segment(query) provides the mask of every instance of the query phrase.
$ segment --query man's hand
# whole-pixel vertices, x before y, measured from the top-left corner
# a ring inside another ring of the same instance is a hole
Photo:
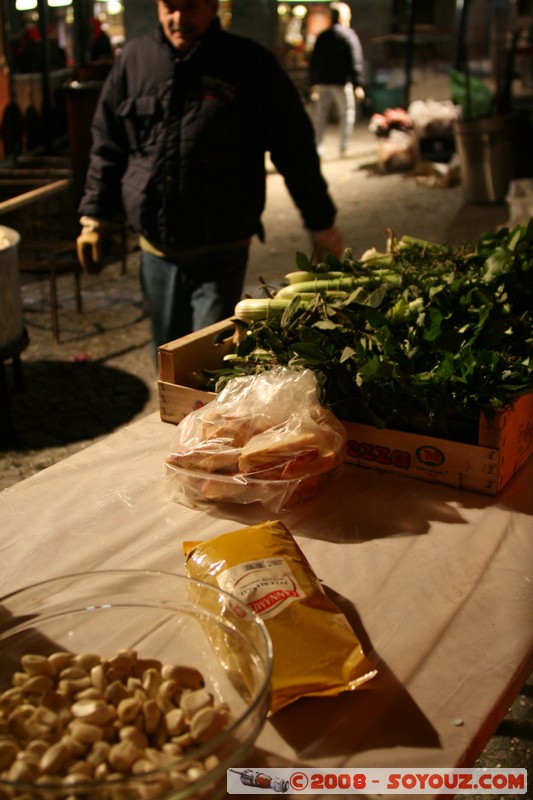
[[[310,87],[310,98],[311,102],[317,102],[319,98],[319,93],[318,86],[314,85]]]
[[[311,231],[310,233],[314,254],[314,260],[317,262],[323,261],[328,254],[334,255],[340,258],[342,256],[344,247],[342,234],[336,226],[331,226],[330,228],[318,231]]]
[[[366,94],[364,88],[361,86],[356,86],[354,92],[355,90],[355,96],[356,100],[361,102],[365,100]]]

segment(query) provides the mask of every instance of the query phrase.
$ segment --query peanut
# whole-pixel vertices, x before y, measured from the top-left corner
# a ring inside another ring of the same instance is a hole
[[[156,695],[160,687],[162,679],[161,672],[154,668],[149,668],[143,673],[142,680],[142,684],[148,696],[152,698]]]
[[[73,720],[68,727],[73,740],[86,744],[92,743],[103,738],[103,732],[100,726],[80,720]]]
[[[30,676],[45,675],[53,677],[55,673],[54,667],[47,657],[37,654],[26,654],[21,657],[21,665],[25,673]]]
[[[40,760],[39,766],[41,773],[59,774],[63,769],[71,758],[71,753],[69,749],[63,741],[59,741],[51,746],[42,756]]]
[[[191,718],[198,711],[202,708],[212,705],[213,700],[210,694],[203,689],[186,692],[181,696],[180,703],[180,707],[188,718]]]
[[[131,741],[126,740],[112,746],[109,753],[108,760],[112,768],[119,772],[125,773],[129,771],[134,762],[139,760],[144,756],[144,752]]]
[[[174,679],[180,687],[194,690],[199,689],[204,687],[204,680],[202,674],[196,669],[180,665],[164,665],[161,671],[163,679]]]
[[[193,717],[190,724],[190,733],[193,739],[198,742],[204,742],[208,741],[212,738],[224,728],[224,721],[216,712],[212,707],[204,707],[197,712]]]
[[[117,707],[117,715],[121,723],[130,723],[135,720],[142,708],[141,700],[131,697],[130,698],[126,698],[120,701]]]
[[[0,769],[4,770],[11,766],[20,750],[20,747],[14,739],[8,739],[0,741]]]
[[[154,699],[149,699],[144,702],[142,706],[142,712],[144,724],[144,730],[148,735],[153,733],[158,727],[161,717],[161,710]]]
[[[77,719],[83,720],[85,722],[100,725],[104,724],[113,718],[113,714],[108,705],[102,700],[81,699],[75,702],[71,708],[72,715]]]
[[[96,654],[92,653],[81,653],[83,654],[76,655],[73,660],[73,663],[81,667],[85,672],[90,673],[91,669],[96,665],[100,664],[101,660],[100,656]]]
[[[129,777],[147,776],[142,785],[134,784],[130,789],[118,784],[110,793],[110,800],[140,800],[181,788],[215,768],[219,763],[215,754],[202,761],[190,759],[198,743],[205,743],[227,727],[230,721],[229,707],[222,702],[216,707],[200,672],[186,665],[162,664],[158,659],[141,659],[134,650],[124,649],[107,659],[90,652],[77,655],[61,651],[46,656],[30,653],[21,658],[20,667],[11,675],[11,687],[0,693],[0,780],[6,783],[0,794],[0,800],[26,798],[8,784],[24,782],[40,787],[61,784],[65,787],[65,800],[79,800],[87,795],[87,784],[96,781],[122,781]],[[169,770],[168,775],[150,775],[153,770]],[[37,788],[26,800],[38,800]]]
[[[168,712],[165,716],[165,720],[167,731],[170,736],[175,736],[183,733],[187,726],[185,719],[185,715],[181,708],[179,709],[174,709]]]
[[[73,663],[74,657],[72,653],[66,652],[57,652],[48,656],[48,661],[52,667],[55,674],[59,674],[60,671],[68,666]]]

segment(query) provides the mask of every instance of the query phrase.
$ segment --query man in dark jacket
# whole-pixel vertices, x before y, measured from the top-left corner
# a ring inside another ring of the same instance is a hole
[[[310,77],[312,88],[312,96],[316,103],[315,114],[316,146],[319,153],[323,154],[323,139],[332,106],[336,105],[340,127],[340,156],[346,151],[354,127],[356,112],[355,97],[359,100],[364,99],[363,51],[359,38],[354,30],[350,27],[351,12],[347,3],[332,3],[330,7],[331,19],[331,26],[318,36],[310,58]]]
[[[261,216],[265,205],[265,152],[269,152],[302,216],[318,260],[328,253],[342,254],[342,238],[334,223],[336,212],[323,177],[314,145],[313,127],[292,82],[267,50],[255,43],[222,30],[217,15],[218,0],[158,0],[159,30],[127,42],[105,83],[92,125],[93,144],[84,195],[80,205],[82,232],[77,242],[81,262],[89,270],[99,269],[102,242],[112,222],[123,219],[141,237],[141,283],[157,346],[232,315],[242,292],[251,236],[262,236]]]

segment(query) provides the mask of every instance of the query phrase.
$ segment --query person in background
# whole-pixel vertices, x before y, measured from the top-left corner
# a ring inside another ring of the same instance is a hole
[[[91,17],[91,52],[90,57],[91,61],[108,61],[113,59],[113,50],[111,42],[107,33],[103,30],[102,25],[99,19],[95,17]]]
[[[331,17],[331,26],[319,34],[310,57],[311,98],[316,102],[315,117],[316,143],[319,154],[323,154],[323,140],[333,104],[337,109],[340,128],[340,156],[346,152],[353,131],[356,115],[355,98],[361,101],[365,98],[364,83],[364,66],[362,45],[355,31],[350,27],[351,13],[349,6],[345,3],[332,3],[330,7]]]
[[[26,26],[14,49],[14,66],[17,73],[41,73],[45,65],[43,48],[40,29],[33,23]],[[65,50],[59,45],[56,27],[50,24],[47,30],[49,59],[48,68],[52,70],[64,69],[66,65],[66,57]]]
[[[60,46],[57,28],[53,25],[48,25],[48,41],[50,56],[50,64],[52,70],[58,70],[65,69],[67,65],[67,61],[65,49]]]
[[[16,71],[22,73],[36,73],[41,71],[43,67],[41,36],[38,26],[34,24],[30,24],[25,26],[24,30],[16,44],[14,55],[14,62]]]
[[[217,17],[218,0],[157,0],[159,26],[156,32],[128,40],[104,84],[92,125],[93,142],[84,193],[79,208],[82,230],[77,243],[81,264],[88,270],[98,269],[111,223],[124,220],[140,237],[141,259],[140,280],[156,346],[231,316],[242,293],[251,237],[264,237],[261,219],[266,197],[265,152],[269,152],[304,220],[316,258],[321,260],[329,253],[342,255],[342,237],[335,224],[336,210],[322,175],[314,143],[314,129],[294,85],[269,51],[252,41],[223,30]]]

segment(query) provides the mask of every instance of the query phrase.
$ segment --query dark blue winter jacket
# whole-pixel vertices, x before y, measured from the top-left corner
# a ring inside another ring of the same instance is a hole
[[[200,246],[242,240],[255,234],[262,235],[261,217],[265,203],[265,152],[269,152],[276,167],[283,177],[308,229],[321,230],[332,226],[336,211],[324,181],[315,149],[312,124],[295,87],[271,53],[253,41],[223,31],[217,18],[191,51],[181,58],[160,30],[128,41],[104,84],[92,126],[93,146],[80,213],[107,220],[124,217],[133,230],[153,242],[168,246]]]
[[[355,31],[340,23],[336,23],[318,35],[310,59],[310,79],[312,85],[323,84],[343,86],[347,83],[351,83],[355,86],[364,86],[364,65],[362,45]]]

